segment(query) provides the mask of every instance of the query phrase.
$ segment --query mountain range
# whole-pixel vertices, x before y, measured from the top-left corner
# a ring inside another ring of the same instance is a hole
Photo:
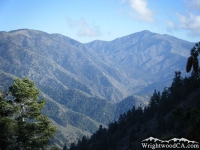
[[[47,104],[43,112],[48,114],[54,124],[58,127],[59,131],[57,135],[56,143],[61,146],[66,139],[69,142],[76,140],[83,135],[89,135],[98,129],[99,125],[102,124],[105,126],[111,121],[119,117],[120,114],[132,108],[132,106],[146,105],[150,94],[156,89],[161,90],[166,86],[170,85],[174,72],[178,70],[184,74],[185,70],[186,60],[189,55],[190,50],[194,44],[190,42],[167,35],[163,35],[147,31],[143,31],[119,38],[112,41],[101,41],[97,40],[89,43],[81,43],[68,37],[58,34],[49,34],[41,31],[26,29],[21,29],[8,32],[0,31],[0,87],[5,89],[13,83],[13,78],[20,77],[28,77],[33,80],[41,92],[41,97],[47,98]]]

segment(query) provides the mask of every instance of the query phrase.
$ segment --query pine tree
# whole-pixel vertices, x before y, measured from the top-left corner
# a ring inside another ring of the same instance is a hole
[[[171,97],[170,97],[172,101],[180,102],[178,101],[180,101],[182,97],[183,85],[183,80],[181,76],[181,72],[179,71],[175,71],[175,73],[173,81],[171,87],[169,89],[171,93]]]
[[[6,117],[5,119],[4,113],[0,112],[1,117],[1,121],[3,117],[3,119],[8,121],[13,124],[8,130],[9,130],[11,135],[9,136],[12,138],[6,141],[11,141],[11,144],[9,145],[10,149],[15,149],[24,150],[24,149],[28,150],[43,149],[49,144],[49,140],[53,137],[56,130],[57,129],[53,126],[52,126],[47,116],[42,115],[41,111],[45,104],[45,100],[42,100],[38,101],[39,91],[35,86],[34,82],[30,80],[27,78],[17,78],[16,80],[15,78],[13,85],[9,87],[9,90],[12,96],[13,96],[12,100],[4,100],[1,103],[2,110],[7,110],[3,112],[7,112],[10,115],[6,114],[7,119]],[[8,145],[8,142],[5,142],[4,145]],[[15,131],[11,132],[13,130]]]
[[[197,42],[193,48],[192,48],[190,52],[191,56],[188,58],[186,68],[186,72],[190,72],[193,67],[193,71],[196,73],[198,73],[199,67],[198,62],[198,58],[197,58],[200,52],[200,41],[198,44]]]
[[[155,89],[154,92],[151,98],[150,97],[149,107],[148,105],[149,111],[149,116],[153,116],[156,111],[157,111],[159,102],[160,100],[160,92],[157,92]]]
[[[0,91],[0,150],[14,149],[13,148],[13,146],[15,143],[16,142],[14,137],[12,136],[15,135],[17,129],[17,125],[15,121],[12,117],[12,114],[17,112],[17,107],[15,107],[12,103],[12,101],[7,100],[6,97],[7,93],[6,95],[3,91]]]
[[[64,144],[63,150],[67,150],[67,146],[65,142],[65,146]]]
[[[170,101],[170,97],[168,96],[170,96],[170,92],[168,88],[165,87],[161,95],[159,104],[158,109],[158,114],[157,112],[158,117],[157,115],[158,118],[162,117],[168,113],[171,109],[173,101]]]

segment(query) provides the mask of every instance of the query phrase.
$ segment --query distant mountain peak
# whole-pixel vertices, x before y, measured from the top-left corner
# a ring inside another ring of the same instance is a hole
[[[137,32],[130,34],[131,35],[149,35],[147,36],[151,35],[154,35],[158,33],[154,33],[148,30],[144,30]]]
[[[135,33],[154,33],[148,30],[143,30]]]

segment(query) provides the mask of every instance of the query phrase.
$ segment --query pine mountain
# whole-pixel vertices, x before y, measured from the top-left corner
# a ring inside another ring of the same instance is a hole
[[[185,60],[193,43],[182,40],[166,35],[162,35],[145,31],[136,33],[107,42],[105,41],[95,41],[85,44],[81,43],[70,38],[59,34],[49,34],[41,31],[24,29],[7,32],[0,32],[0,85],[5,88],[12,84],[12,79],[16,77],[22,77],[27,76],[36,83],[37,87],[41,90],[41,95],[48,100],[44,113],[48,114],[49,116],[57,126],[59,130],[56,141],[57,144],[61,146],[66,139],[71,142],[84,135],[89,135],[98,129],[100,124],[107,124],[117,118],[122,113],[129,109],[131,109],[133,105],[138,106],[141,104],[146,104],[148,100],[145,96],[152,92],[155,89],[163,89],[164,86],[168,85],[174,71],[179,70],[184,72],[185,68]]]

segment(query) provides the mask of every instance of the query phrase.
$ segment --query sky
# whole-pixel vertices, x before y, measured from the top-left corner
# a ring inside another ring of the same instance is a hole
[[[168,34],[190,42],[200,42],[200,0],[0,0],[0,31],[8,31],[20,29],[32,29],[46,32],[50,34],[55,33],[61,34],[69,37],[82,43],[90,42],[96,40],[110,41],[115,39],[121,37],[145,30],[148,30],[155,33],[164,34]]]

